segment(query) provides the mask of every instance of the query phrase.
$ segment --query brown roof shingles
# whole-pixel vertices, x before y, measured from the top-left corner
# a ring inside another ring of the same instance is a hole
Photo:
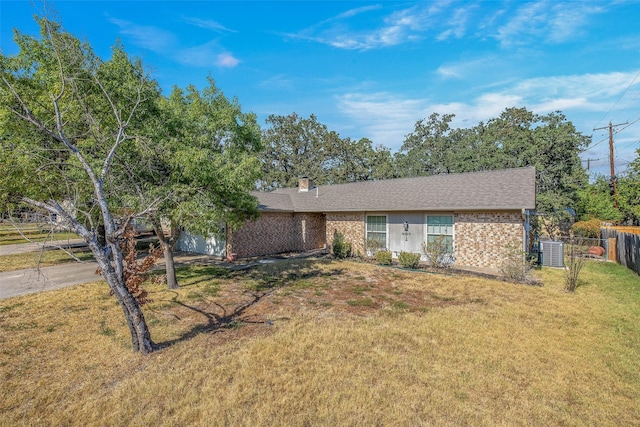
[[[512,169],[408,178],[372,181],[314,187],[307,192],[298,192],[297,188],[278,189],[270,193],[258,192],[252,193],[258,198],[261,211],[316,212],[375,211],[415,211],[508,210],[535,209],[535,167]]]

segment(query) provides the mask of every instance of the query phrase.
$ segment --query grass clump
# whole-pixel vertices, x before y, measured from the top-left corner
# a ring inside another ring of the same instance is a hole
[[[359,298],[361,299],[348,300],[347,303],[348,305],[358,307],[371,307],[375,305],[374,301],[370,298]]]
[[[12,271],[32,268],[37,267],[44,267],[74,262],[78,262],[67,253],[61,250],[49,250],[42,251],[8,255],[0,256],[0,272]],[[93,256],[89,250],[77,251],[73,251],[74,256],[82,261],[93,261]]]

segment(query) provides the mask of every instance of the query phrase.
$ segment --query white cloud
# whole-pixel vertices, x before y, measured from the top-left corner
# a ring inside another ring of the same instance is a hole
[[[231,32],[235,33],[236,31],[228,28],[224,26],[216,21],[212,20],[208,20],[194,17],[184,17],[183,20],[188,24],[196,26],[200,28],[212,30],[221,33],[227,32]]]
[[[476,59],[451,63],[437,67],[436,74],[445,79],[464,79],[475,78],[479,75],[483,75],[489,73],[489,70],[495,70],[496,68],[500,68],[499,64],[502,64],[504,61],[492,54],[486,54],[481,57]]]
[[[514,17],[507,23],[499,28],[495,37],[499,40],[503,47],[517,46],[533,42],[560,43],[576,38],[585,30],[590,16],[602,12],[602,8],[593,6],[587,2],[579,2],[555,3],[547,1],[541,1],[530,3],[526,3],[517,10]]]
[[[367,12],[380,9],[382,7],[379,5],[368,5],[370,6],[365,6],[357,8],[351,9],[347,11],[340,14],[334,18],[332,19],[341,19],[348,18]]]
[[[404,99],[394,94],[380,92],[370,94],[356,93],[346,94],[338,97],[338,109],[352,120],[358,123],[365,131],[365,136],[369,138],[376,144],[383,144],[393,149],[398,149],[404,140],[405,135],[411,132],[417,120],[426,116],[427,101],[418,99]]]
[[[262,81],[257,86],[263,89],[274,90],[284,90],[289,91],[294,88],[294,80],[290,77],[283,74],[278,74]]]
[[[176,41],[172,33],[156,27],[150,26],[138,25],[128,21],[114,18],[108,20],[120,28],[120,33],[130,38],[133,44],[155,52],[163,53],[175,45]]]
[[[223,53],[217,55],[217,59],[216,64],[221,67],[228,68],[232,68],[237,66],[240,62],[237,58],[235,58],[232,54],[227,52],[223,52]]]
[[[356,30],[349,27],[348,19],[354,16],[380,9],[379,6],[366,6],[359,8],[353,9],[321,22],[297,33],[286,35],[292,38],[312,41],[347,50],[367,50],[397,45],[417,38],[419,32],[425,27],[427,13],[423,8],[413,7],[397,11],[381,18],[377,18],[377,25],[373,28],[362,30]]]
[[[406,135],[412,131],[417,120],[427,117],[432,113],[455,114],[452,125],[456,127],[469,127],[499,116],[507,107],[524,107],[538,114],[545,114],[555,111],[563,111],[571,121],[571,111],[581,111],[580,116],[588,118],[580,123],[574,122],[579,131],[587,135],[591,134],[591,129],[625,91],[637,72],[617,73],[561,76],[529,79],[516,83],[510,83],[492,90],[477,93],[462,101],[434,102],[430,99],[410,97],[387,92],[365,93],[348,93],[337,98],[337,108],[347,117],[362,128],[365,136],[370,138],[376,143],[381,143],[395,150],[399,149]],[[637,81],[629,90],[619,108],[628,105],[628,99],[637,99],[640,95],[640,81]],[[628,117],[640,117],[640,110],[624,110],[624,120]],[[627,132],[635,136],[635,141],[640,140],[640,131],[630,128]],[[627,154],[631,151],[621,145],[621,151]]]
[[[215,40],[205,44],[185,49],[176,55],[176,59],[183,64],[198,67],[213,67],[232,68],[238,65],[240,61],[231,54],[231,53],[223,51]]]
[[[439,34],[436,39],[441,41],[452,37],[455,38],[461,38],[466,34],[467,30],[467,26],[471,9],[475,8],[477,6],[473,6],[470,8],[459,8],[454,11],[452,16],[446,24],[450,27]]]
[[[156,27],[140,25],[124,20],[109,17],[109,21],[120,28],[120,33],[129,38],[135,45],[164,55],[176,61],[185,65],[200,67],[210,67],[235,68],[240,62],[233,54],[224,50],[215,40],[202,45],[181,49],[175,36],[170,32]],[[191,19],[190,23],[211,29],[224,29],[213,21],[201,20],[197,18],[186,18]]]

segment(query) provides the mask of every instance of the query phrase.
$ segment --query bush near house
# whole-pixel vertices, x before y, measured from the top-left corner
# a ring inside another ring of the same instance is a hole
[[[385,251],[386,249],[378,240],[372,239],[365,239],[365,249],[367,253],[367,255],[373,256],[380,251]]]
[[[526,256],[527,254],[516,244],[510,244],[506,246],[502,262],[500,266],[500,272],[509,279],[516,282],[527,283],[533,284],[535,282],[530,275],[533,265],[534,260],[528,260]]]
[[[451,250],[447,241],[447,236],[441,235],[429,243],[423,242],[422,246],[423,252],[432,266],[439,268],[449,268],[452,264],[452,254],[450,254]]]
[[[375,258],[378,264],[383,265],[392,265],[392,253],[389,251],[384,250],[386,251],[380,251],[375,254]]]
[[[595,218],[585,221],[580,221],[573,224],[571,228],[574,233],[579,236],[589,238],[599,238],[600,234],[601,220]]]
[[[345,241],[343,234],[337,231],[334,236],[332,247],[333,255],[338,259],[343,259],[351,256],[352,251],[352,247],[351,243]]]
[[[406,268],[414,269],[418,267],[420,260],[421,255],[417,253],[413,253],[401,251],[398,257],[398,260],[401,265]]]

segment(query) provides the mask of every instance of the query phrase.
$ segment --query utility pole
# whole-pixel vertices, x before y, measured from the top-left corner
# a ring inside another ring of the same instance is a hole
[[[616,210],[620,211],[619,210],[618,198],[617,191],[615,171],[614,164],[614,151],[613,128],[615,127],[628,124],[628,122],[613,125],[611,121],[608,126],[593,129],[594,131],[609,128],[609,151],[611,178],[611,184],[610,184],[614,198]]]
[[[587,169],[589,173],[590,170],[590,165],[591,161],[598,161],[601,159],[593,159],[589,158],[581,161],[585,162],[586,160],[587,164]]]

